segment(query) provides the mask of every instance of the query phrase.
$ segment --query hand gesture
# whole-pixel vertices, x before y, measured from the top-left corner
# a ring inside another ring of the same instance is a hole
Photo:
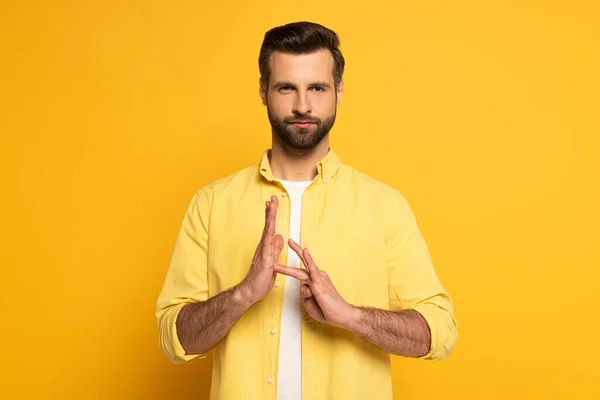
[[[307,282],[300,287],[300,293],[303,300],[304,307],[311,317],[319,321],[347,329],[347,327],[351,320],[354,312],[354,307],[346,302],[337,291],[326,272],[318,268],[307,248],[303,248],[291,239],[289,239],[288,244],[298,255],[307,269],[289,267],[277,263],[274,268],[277,273],[281,273]]]
[[[265,218],[265,224],[262,236],[254,255],[250,268],[246,276],[240,285],[249,301],[253,304],[266,296],[273,287],[277,274],[274,267],[277,262],[283,247],[283,236],[279,234],[275,235],[275,228],[278,204],[278,200],[276,196],[271,196],[271,201],[266,201]]]

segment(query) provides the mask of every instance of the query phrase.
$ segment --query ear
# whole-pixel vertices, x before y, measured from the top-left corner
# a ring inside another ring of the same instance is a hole
[[[267,105],[266,92],[261,79],[259,76],[259,95],[261,98],[262,104],[266,106]]]
[[[339,84],[337,88],[337,102],[336,106],[338,106],[341,100],[344,90],[344,83],[342,79]]]

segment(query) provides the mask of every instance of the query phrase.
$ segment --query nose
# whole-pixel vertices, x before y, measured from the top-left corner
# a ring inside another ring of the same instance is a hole
[[[311,107],[309,101],[308,94],[302,91],[301,91],[296,92],[298,93],[295,104],[294,105],[294,113],[300,114],[303,115],[311,111]]]

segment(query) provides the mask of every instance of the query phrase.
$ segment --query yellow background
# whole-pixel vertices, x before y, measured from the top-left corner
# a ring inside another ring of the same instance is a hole
[[[396,399],[581,399],[600,398],[599,301],[599,121],[600,28],[594,2],[503,1],[349,2],[51,1],[5,1],[0,5],[1,259],[1,348],[0,398],[121,399],[207,399],[211,358],[175,367],[159,352],[154,308],[185,208],[197,188],[259,161],[262,151],[270,145],[270,125],[258,95],[258,52],[265,30],[295,20],[312,20],[338,31],[346,59],[345,92],[330,139],[342,161],[401,190],[413,207],[443,284],[454,298],[460,334],[454,353],[441,364],[393,357],[394,389]]]

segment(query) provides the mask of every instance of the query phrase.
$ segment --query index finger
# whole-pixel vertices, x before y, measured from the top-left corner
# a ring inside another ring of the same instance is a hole
[[[289,238],[288,243],[291,248],[295,251],[301,260],[305,267],[306,271],[310,272],[310,268],[307,264],[306,260],[303,254],[303,250],[301,246],[295,242],[292,238]]]
[[[319,283],[321,283],[321,272],[317,266],[317,264],[308,251],[308,246],[301,250],[304,257],[304,258],[308,263],[310,270],[310,275],[313,279],[313,281],[315,281]]]
[[[319,269],[309,253],[307,248],[303,248],[290,238],[288,242],[290,246],[296,252],[303,263],[306,269],[309,273],[313,282],[321,283],[321,278]]]
[[[275,229],[276,219],[278,204],[278,200],[276,196],[271,196],[271,201],[266,202],[265,224],[263,232],[263,237],[272,237],[275,233]]]
[[[275,272],[283,274],[289,276],[293,277],[299,280],[309,280],[310,278],[308,271],[298,268],[291,267],[279,264],[275,264],[274,268]]]

